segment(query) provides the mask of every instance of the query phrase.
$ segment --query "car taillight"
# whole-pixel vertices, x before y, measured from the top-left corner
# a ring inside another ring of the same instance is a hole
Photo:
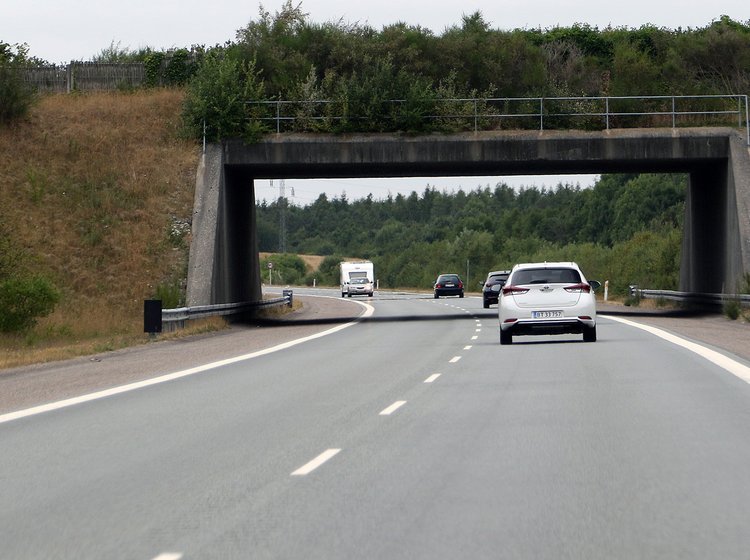
[[[589,284],[583,283],[576,284],[564,287],[566,292],[573,293],[590,293],[591,288]]]
[[[463,288],[463,283],[460,281],[459,280],[458,286],[459,288]]]
[[[516,286],[503,286],[502,291],[503,295],[519,295],[527,293],[530,289]]]

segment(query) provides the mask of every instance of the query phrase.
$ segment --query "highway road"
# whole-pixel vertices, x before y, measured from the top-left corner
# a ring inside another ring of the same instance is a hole
[[[179,370],[170,380],[36,414],[0,416],[0,559],[381,559],[520,559],[747,558],[750,544],[750,386],[741,374],[750,370],[746,361],[714,360],[615,318],[599,317],[598,343],[583,343],[580,336],[517,337],[512,346],[499,346],[496,309],[484,310],[480,299],[380,295],[346,302],[370,317],[348,326],[273,352],[258,352],[194,370]]]

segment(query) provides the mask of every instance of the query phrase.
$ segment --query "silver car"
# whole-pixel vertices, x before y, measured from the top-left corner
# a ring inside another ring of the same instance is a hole
[[[596,303],[594,291],[600,286],[599,282],[587,280],[576,263],[570,262],[548,262],[543,263],[527,263],[515,265],[505,285],[499,289],[498,309],[501,345],[512,344],[513,336],[520,335],[555,334],[577,333],[583,335],[584,342],[595,342],[597,338],[596,329]]]
[[[355,295],[366,295],[369,297],[373,297],[374,289],[372,281],[365,277],[356,277],[351,279],[347,287],[347,293],[348,297]]]

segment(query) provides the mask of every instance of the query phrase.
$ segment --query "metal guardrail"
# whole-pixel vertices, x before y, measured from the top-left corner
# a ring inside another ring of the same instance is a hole
[[[717,126],[717,122],[745,129],[746,144],[750,147],[750,116],[748,106],[748,95],[695,95],[691,96],[620,96],[501,98],[468,98],[420,100],[385,100],[381,111],[374,116],[345,115],[344,103],[333,100],[302,100],[246,101],[258,107],[254,120],[272,123],[277,133],[290,130],[303,132],[308,124],[322,121],[363,120],[375,118],[395,120],[402,117],[399,110],[407,106],[413,117],[415,107],[431,109],[432,113],[419,115],[420,119],[438,121],[464,120],[473,126],[474,131],[499,128],[518,129],[574,129],[571,119],[586,118],[586,128],[608,130],[612,128],[671,126]],[[555,119],[564,119],[567,125],[556,125]]]
[[[284,305],[292,307],[293,303],[293,293],[291,289],[284,289],[281,297],[269,299],[258,302],[244,302],[217,304],[167,309],[162,309],[161,319],[163,324],[169,324],[171,329],[178,328],[186,321],[215,316],[221,316],[241,314],[246,313],[260,309]]]
[[[695,305],[704,306],[715,308],[721,308],[726,302],[737,301],[743,306],[750,306],[750,294],[721,294],[699,293],[664,290],[641,289],[637,286],[630,286],[630,296],[639,297],[649,299],[662,299]]]

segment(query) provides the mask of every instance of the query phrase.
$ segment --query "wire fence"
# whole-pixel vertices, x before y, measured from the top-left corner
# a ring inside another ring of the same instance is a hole
[[[492,130],[549,130],[562,129],[607,130],[615,128],[630,128],[728,126],[743,129],[746,142],[750,147],[750,126],[747,95],[696,95],[691,96],[547,97],[525,98],[472,98],[417,100],[388,100],[356,106],[347,100],[301,100],[248,101],[250,117],[272,132],[338,132],[342,131],[375,132],[421,130],[446,132]]]

